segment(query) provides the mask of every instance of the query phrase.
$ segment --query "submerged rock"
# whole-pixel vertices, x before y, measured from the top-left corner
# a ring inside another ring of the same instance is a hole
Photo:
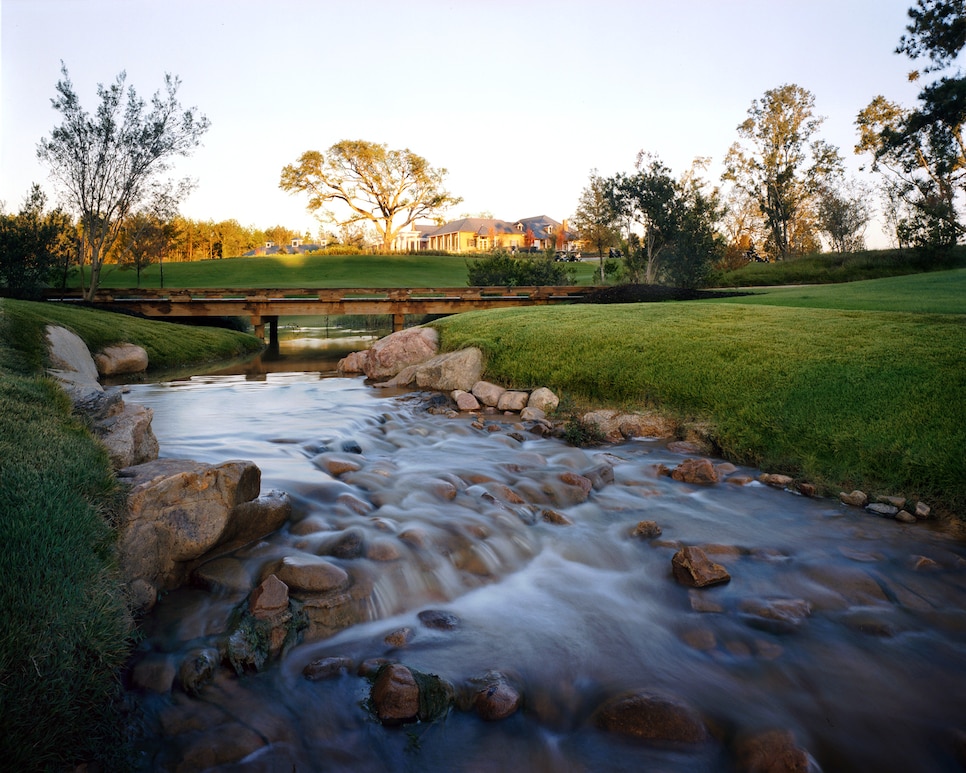
[[[608,701],[598,709],[594,716],[595,724],[601,729],[644,740],[659,742],[695,744],[710,741],[710,734],[699,714],[692,708],[676,698],[643,690],[617,696]]]
[[[742,773],[820,773],[820,769],[815,761],[804,748],[800,747],[791,731],[777,729],[737,739],[734,748],[737,766]]]

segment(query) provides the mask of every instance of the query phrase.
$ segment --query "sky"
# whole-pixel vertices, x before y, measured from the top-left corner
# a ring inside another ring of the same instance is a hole
[[[875,179],[854,153],[856,114],[878,94],[912,108],[919,88],[906,78],[914,63],[894,52],[913,0],[435,0],[395,0],[0,0],[0,202],[15,212],[35,181],[57,202],[48,171],[36,157],[37,145],[60,121],[51,104],[63,61],[83,105],[94,112],[97,84],[111,84],[121,71],[144,99],[162,88],[165,72],[182,79],[178,95],[183,107],[197,107],[212,122],[200,148],[177,164],[177,173],[196,182],[180,213],[195,220],[228,220],[263,229],[276,225],[316,235],[320,224],[306,209],[307,198],[279,190],[280,171],[307,150],[323,151],[342,139],[361,139],[411,150],[447,172],[446,188],[464,200],[446,213],[449,218],[486,212],[506,221],[545,214],[559,221],[571,217],[593,169],[605,176],[633,170],[639,150],[657,155],[679,176],[696,156],[712,159],[706,178],[718,183],[723,160],[751,106],[769,90],[791,82],[811,91],[824,122],[817,136],[838,147],[852,175],[871,184]],[[888,247],[888,236],[874,223],[865,234],[869,247]]]

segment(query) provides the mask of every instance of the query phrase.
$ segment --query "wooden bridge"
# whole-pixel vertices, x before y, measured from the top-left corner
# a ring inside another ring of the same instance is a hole
[[[95,307],[134,312],[149,317],[174,319],[188,317],[249,317],[257,335],[264,340],[266,322],[269,326],[271,342],[276,342],[279,316],[349,315],[392,315],[394,331],[403,329],[405,315],[452,314],[470,310],[551,304],[576,300],[595,288],[584,286],[532,286],[526,287],[394,288],[246,289],[99,289],[92,302]],[[80,291],[57,291],[46,294],[49,300],[77,302],[83,300]]]

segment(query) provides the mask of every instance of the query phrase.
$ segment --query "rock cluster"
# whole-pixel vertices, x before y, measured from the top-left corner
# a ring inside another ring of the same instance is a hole
[[[251,462],[238,460],[212,465],[187,460],[159,459],[120,470],[117,477],[129,486],[127,506],[118,528],[119,561],[123,579],[129,589],[133,606],[137,609],[151,609],[160,592],[172,590],[184,584],[194,568],[208,560],[254,541],[281,527],[292,511],[287,494],[273,490],[260,497],[260,470]]]
[[[922,520],[928,520],[931,516],[931,508],[926,504],[920,501],[913,504],[902,497],[890,496],[877,496],[873,502],[866,493],[859,490],[854,490],[850,492],[840,492],[838,500],[852,507],[863,508],[871,514],[909,524]]]
[[[75,411],[84,416],[107,451],[120,481],[129,485],[127,506],[118,526],[118,553],[122,580],[129,592],[129,602],[135,610],[151,609],[159,593],[177,588],[187,580],[193,569],[205,561],[262,537],[280,527],[290,515],[291,507],[287,495],[273,490],[260,497],[260,470],[251,462],[231,461],[215,466],[184,460],[158,460],[158,442],[151,429],[152,411],[147,407],[125,403],[120,388],[104,389],[98,376],[140,372],[148,366],[145,349],[131,344],[110,345],[93,357],[82,339],[64,327],[48,326],[49,375],[59,382],[72,401]]]
[[[50,365],[47,373],[58,381],[70,398],[77,412],[87,416],[94,433],[107,449],[113,468],[118,469],[152,460],[158,456],[158,444],[151,428],[152,411],[144,406],[130,405],[124,402],[119,388],[105,390],[100,383],[98,366],[83,340],[73,332],[61,327],[48,326],[46,330]],[[98,354],[102,366],[117,374],[123,366],[113,355],[118,351],[124,352],[125,362],[135,359],[146,367],[147,355],[141,347],[108,347],[115,352]]]

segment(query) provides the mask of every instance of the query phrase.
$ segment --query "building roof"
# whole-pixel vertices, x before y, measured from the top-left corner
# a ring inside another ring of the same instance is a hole
[[[490,218],[461,218],[463,219],[448,222],[437,228],[429,235],[442,235],[451,233],[470,232],[485,236],[491,233],[498,234],[514,233],[518,232],[513,223],[502,220]]]

